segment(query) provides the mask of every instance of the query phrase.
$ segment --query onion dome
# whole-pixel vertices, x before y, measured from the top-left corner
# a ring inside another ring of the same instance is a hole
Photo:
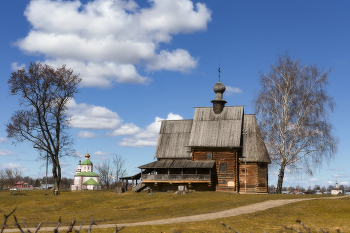
[[[210,102],[214,103],[213,104],[213,110],[215,114],[219,114],[223,111],[224,107],[227,102],[224,100],[223,99],[223,93],[225,92],[226,88],[220,81],[220,67],[219,69],[219,82],[214,85],[213,89],[216,94],[216,98]]]
[[[88,152],[85,156],[86,159],[89,159],[90,157],[89,153]]]
[[[224,93],[226,89],[225,85],[223,84],[219,81],[219,82],[214,85],[213,89],[215,93]]]
[[[84,165],[93,165],[93,163],[88,159],[87,159],[81,164]]]

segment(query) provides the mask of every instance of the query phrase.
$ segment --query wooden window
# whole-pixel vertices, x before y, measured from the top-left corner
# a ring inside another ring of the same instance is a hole
[[[227,164],[225,163],[221,163],[220,166],[220,172],[226,172]]]
[[[211,152],[207,152],[206,155],[206,159],[211,160],[212,158],[212,153]]]

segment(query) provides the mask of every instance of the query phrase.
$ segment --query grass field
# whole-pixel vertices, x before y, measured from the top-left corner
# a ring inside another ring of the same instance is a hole
[[[326,195],[243,195],[219,192],[196,192],[186,195],[175,195],[171,193],[154,193],[153,197],[145,193],[136,193],[128,192],[120,195],[110,191],[67,192],[63,192],[58,196],[54,196],[48,191],[22,191],[21,195],[13,195],[8,191],[0,191],[0,214],[7,214],[17,207],[15,214],[20,221],[24,221],[30,227],[35,227],[41,220],[44,226],[55,226],[59,217],[62,217],[62,225],[69,225],[75,218],[78,224],[88,225],[92,214],[97,225],[102,224],[136,222],[215,212],[274,199],[315,198],[323,197]],[[270,232],[281,232],[281,225],[292,226],[298,217],[311,228],[323,227],[330,230],[338,226],[343,232],[350,232],[347,228],[350,224],[350,198],[334,200],[314,200],[295,203],[260,212],[222,219],[200,222],[179,224],[125,228],[120,232],[171,232],[171,229],[180,229],[184,232],[230,232],[219,224],[222,221],[241,232],[263,232],[263,228]],[[112,232],[112,230],[96,229],[92,232]],[[13,228],[13,217],[8,220],[9,227]]]

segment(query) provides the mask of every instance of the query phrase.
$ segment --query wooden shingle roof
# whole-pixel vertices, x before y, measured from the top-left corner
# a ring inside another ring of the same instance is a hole
[[[170,120],[162,121],[155,154],[155,157],[159,159],[165,158],[170,159],[191,159],[191,147],[211,147],[218,148],[223,147],[236,148],[241,147],[245,148],[245,153],[247,158],[247,162],[264,162],[271,163],[265,144],[262,140],[259,128],[255,115],[244,114],[243,106],[228,106],[219,114],[214,114],[212,107],[196,108],[193,120]],[[242,137],[242,129],[248,130],[244,141]]]
[[[243,106],[229,106],[224,108],[220,114],[215,114],[212,107],[200,108],[196,108],[194,117],[193,122],[189,146],[194,147],[241,147],[242,118],[244,113]]]
[[[155,154],[155,158],[180,158],[187,159],[191,158],[191,153],[190,148],[186,147],[190,139],[191,130],[192,126],[192,120],[169,120],[165,121],[162,121]]]
[[[161,168],[211,168],[215,165],[215,161],[213,160],[198,161],[186,160],[163,160],[161,161],[157,161],[138,167],[141,169]]]
[[[267,150],[264,142],[261,135],[260,131],[255,115],[249,114],[245,115],[244,116],[244,128],[247,132],[247,134],[244,139],[243,142],[244,153],[243,156],[245,156],[247,160],[247,162],[264,162],[271,163],[271,161]]]

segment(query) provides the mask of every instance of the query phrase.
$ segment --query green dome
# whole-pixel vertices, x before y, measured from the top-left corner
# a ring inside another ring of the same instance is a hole
[[[91,161],[88,159],[87,159],[81,164],[84,165],[93,165]]]

